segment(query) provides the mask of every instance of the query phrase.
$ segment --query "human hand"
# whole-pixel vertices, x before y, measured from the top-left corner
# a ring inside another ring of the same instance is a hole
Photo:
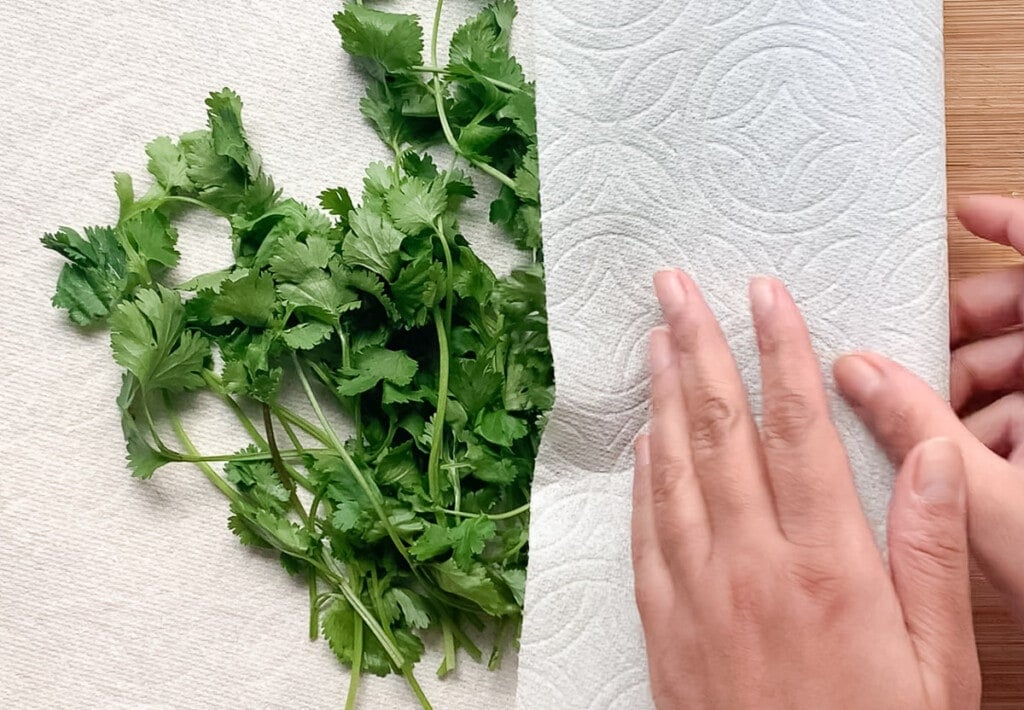
[[[951,371],[951,403],[966,425],[986,446],[1018,466],[1024,466],[1024,382],[1024,316],[1024,266],[976,276],[954,284],[951,289],[950,325],[952,354]],[[996,196],[977,196],[965,200],[957,211],[960,221],[974,234],[994,242],[1010,245],[1024,254],[1024,201]]]
[[[843,446],[831,421],[817,362],[803,322],[790,296],[778,282],[760,278],[750,287],[762,365],[764,421],[759,433],[748,408],[745,391],[719,326],[691,279],[675,271],[658,274],[655,285],[669,326],[651,334],[653,418],[649,437],[638,438],[634,491],[633,552],[637,600],[645,632],[653,693],[658,707],[695,709],[891,708],[964,709],[978,706],[980,681],[971,623],[967,565],[965,485],[960,454],[953,442],[938,440],[922,444],[906,459],[894,493],[889,532],[891,577],[886,571],[858,502]]]
[[[938,436],[949,437],[960,445],[965,460],[969,489],[969,528],[971,545],[986,574],[1024,621],[1024,393],[1024,331],[1005,332],[1024,322],[1024,267],[971,278],[953,286],[951,297],[951,407],[921,381],[895,363],[873,354],[845,357],[835,364],[836,384],[898,463],[919,441]],[[957,211],[963,224],[975,234],[995,242],[1012,245],[1024,253],[1024,202],[1003,197],[972,197]]]

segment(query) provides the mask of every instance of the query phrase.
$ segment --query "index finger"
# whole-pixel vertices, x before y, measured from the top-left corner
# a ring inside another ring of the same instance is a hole
[[[1024,265],[981,275],[952,284],[950,296],[950,342],[955,346],[980,336],[990,335],[1011,327],[1020,325],[1022,321],[1022,302],[1024,298]]]
[[[1024,201],[1014,198],[992,195],[977,195],[964,198],[957,207],[956,214],[961,223],[975,235],[996,243],[1012,246],[1020,252],[1024,252]]]

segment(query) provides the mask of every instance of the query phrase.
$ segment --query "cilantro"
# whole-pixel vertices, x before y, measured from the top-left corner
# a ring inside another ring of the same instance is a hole
[[[428,638],[437,633],[443,646],[442,677],[455,668],[459,647],[478,662],[484,658],[467,631],[484,628],[493,638],[492,668],[522,613],[528,547],[529,486],[539,442],[554,395],[543,277],[534,90],[509,50],[515,4],[498,0],[464,22],[450,40],[448,64],[437,65],[437,26],[424,33],[418,18],[349,3],[334,19],[345,49],[367,73],[361,112],[394,156],[367,167],[360,202],[343,186],[323,190],[315,207],[281,196],[244,129],[242,100],[227,88],[206,99],[206,129],[153,140],[146,147],[151,187],[139,196],[126,172],[114,175],[119,220],[108,228],[62,229],[43,237],[43,244],[66,258],[53,300],[79,326],[107,320],[114,359],[125,371],[117,401],[131,474],[144,480],[169,463],[192,463],[229,502],[228,528],[243,545],[274,551],[286,572],[310,586],[310,636],[323,635],[336,657],[352,671],[346,708],[354,707],[361,674],[403,674],[422,706],[430,707],[412,673]],[[231,231],[232,261],[170,288],[167,271],[179,262],[176,219],[193,207],[224,217]],[[476,199],[475,179],[500,185],[489,214],[532,263],[501,279],[476,255],[460,225],[465,201]],[[194,389],[212,394],[239,420],[249,445],[223,447],[235,453],[204,455],[197,451],[181,418]],[[427,151],[445,143],[455,154],[453,164],[441,170]],[[295,407],[291,393],[303,393],[307,404]],[[340,417],[349,420],[344,434],[333,425]]]

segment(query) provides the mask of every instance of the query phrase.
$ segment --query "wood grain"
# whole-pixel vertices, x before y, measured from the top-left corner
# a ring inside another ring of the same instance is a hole
[[[982,193],[1014,195],[1024,191],[1024,0],[945,0],[947,142],[948,186],[951,206],[959,196]],[[988,584],[976,569],[972,571],[975,626],[983,675],[985,710],[1018,710],[1024,707],[1024,634]],[[1021,262],[1014,251],[971,237],[957,222],[950,211],[950,276],[955,280]]]

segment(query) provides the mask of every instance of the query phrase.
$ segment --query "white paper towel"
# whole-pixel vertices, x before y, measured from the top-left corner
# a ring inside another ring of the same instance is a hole
[[[533,491],[529,568],[518,699],[521,710],[650,707],[642,638],[633,598],[629,551],[631,441],[646,423],[645,334],[660,318],[650,285],[653,271],[678,265],[694,275],[725,327],[748,385],[757,389],[757,361],[746,302],[746,280],[756,274],[775,274],[785,279],[808,318],[815,345],[826,365],[842,352],[865,347],[893,355],[942,389],[946,383],[947,349],[942,33],[940,0],[599,0],[539,1],[536,17],[541,179],[551,333],[556,365],[557,405],[543,442]],[[881,534],[892,472],[852,414],[837,404],[836,412],[870,522]]]
[[[129,478],[116,404],[119,379],[105,332],[82,333],[48,304],[62,260],[37,242],[41,235],[62,225],[109,224],[117,219],[111,172],[128,170],[140,181],[145,175],[145,141],[204,127],[207,92],[230,85],[245,101],[244,119],[269,173],[288,195],[313,204],[320,189],[341,184],[358,192],[366,164],[390,157],[357,110],[365,83],[344,54],[331,18],[342,2],[246,0],[171,3],[159,0],[5,3],[0,21],[0,305],[4,351],[0,381],[0,708],[341,708],[348,676],[323,642],[310,643],[306,636],[307,593],[270,560],[243,549],[226,527],[227,505],[196,471],[186,467],[162,470],[148,483]],[[464,656],[456,676],[441,682],[433,675],[440,658],[434,653],[417,668],[417,677],[437,709],[513,707],[516,675],[514,655],[494,674]],[[213,218],[191,220],[181,233],[182,278],[227,264],[231,249],[225,226]],[[462,227],[483,258],[500,270],[513,258],[506,239],[487,228],[486,194]],[[363,679],[361,709],[418,707],[402,678]],[[205,449],[220,453],[245,436],[224,413],[213,407],[193,418],[205,427],[194,432]],[[442,37],[482,5],[476,0],[446,0]],[[431,0],[404,0],[377,5],[433,18]],[[518,47],[529,45],[529,3],[524,3],[515,34]]]

